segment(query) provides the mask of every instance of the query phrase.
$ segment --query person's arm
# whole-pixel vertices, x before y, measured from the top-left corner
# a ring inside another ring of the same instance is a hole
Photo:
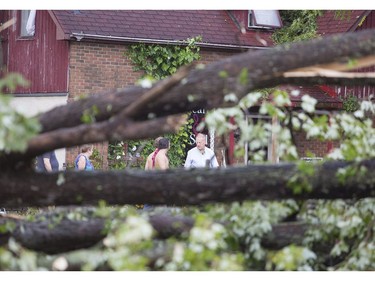
[[[219,165],[214,151],[213,150],[209,150],[211,151],[211,155],[212,155],[210,159],[210,167],[214,168],[219,167]]]
[[[145,170],[150,170],[151,168],[151,162],[150,164],[151,160],[149,156],[146,161],[145,168]]]
[[[51,163],[49,158],[45,157],[43,157],[43,163],[47,172],[52,172],[52,168]]]
[[[78,170],[85,170],[86,163],[86,159],[85,158],[83,155],[81,155],[78,161]]]
[[[219,167],[219,165],[216,157],[215,154],[214,154],[211,160],[211,163],[212,167],[217,168],[215,167]]]
[[[184,167],[186,168],[190,168],[191,166],[191,155],[190,151],[188,151],[186,161],[185,159]]]

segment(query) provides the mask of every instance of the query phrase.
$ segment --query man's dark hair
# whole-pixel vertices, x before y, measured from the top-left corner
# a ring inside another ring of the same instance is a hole
[[[158,148],[160,149],[164,149],[169,148],[169,139],[165,138],[161,138],[158,143]]]

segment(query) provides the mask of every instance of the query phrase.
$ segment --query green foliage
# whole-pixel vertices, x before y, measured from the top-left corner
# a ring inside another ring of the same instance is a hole
[[[7,92],[7,91],[12,92],[14,92],[15,91],[17,87],[22,86],[20,87],[25,87],[29,86],[29,82],[23,78],[23,76],[17,73],[9,73],[0,79],[0,92],[1,94]]]
[[[170,45],[165,46],[153,44],[132,44],[126,54],[133,61],[135,71],[143,71],[147,75],[159,80],[167,77],[176,72],[178,68],[199,59],[200,57],[199,53],[200,49],[195,43],[201,41],[201,37],[197,37],[195,38],[187,39],[186,42],[180,42],[187,45],[186,46]]]
[[[108,158],[110,163],[110,168],[113,169],[138,168],[144,168],[146,160],[149,154],[155,151],[154,140],[144,140],[140,141],[128,141],[128,150],[125,156],[124,147],[124,142],[121,141],[109,144],[109,154]],[[191,129],[192,120],[189,120],[185,125],[180,128],[178,133],[174,134],[168,134],[164,136],[170,140],[170,148],[168,151],[168,156],[170,167],[181,167],[185,158],[185,153],[189,138],[189,133]]]
[[[106,219],[102,232],[108,235],[102,242],[88,249],[73,251],[54,256],[27,250],[12,239],[0,247],[0,270],[64,270],[68,258],[81,261],[76,267],[85,270],[184,270],[375,270],[375,222],[375,199],[369,198],[360,200],[314,200],[314,209],[290,200],[273,202],[267,201],[249,201],[226,204],[208,204],[200,207],[170,208],[157,208],[151,213],[139,211],[134,206],[106,206],[105,202],[99,202],[99,206],[85,216],[78,212],[58,213],[50,219],[49,228],[54,228],[64,219],[79,221],[97,217]],[[363,177],[366,171],[358,162],[364,159],[375,157],[375,134],[373,120],[367,116],[375,115],[375,105],[369,101],[362,101],[354,111],[340,113],[331,117],[314,115],[316,100],[306,96],[302,97],[301,112],[292,112],[286,108],[292,104],[287,93],[269,89],[264,96],[264,92],[251,93],[240,101],[237,106],[225,109],[218,109],[207,114],[205,119],[209,129],[215,129],[218,134],[224,135],[230,130],[239,129],[240,133],[237,149],[248,143],[252,162],[264,161],[264,156],[260,150],[273,134],[277,136],[278,156],[281,161],[292,161],[300,159],[292,139],[292,130],[305,132],[308,139],[321,140],[339,140],[341,144],[325,158],[353,161],[353,165],[338,172],[337,177],[342,184],[356,177]],[[263,247],[261,240],[271,232],[274,225],[292,217],[310,225],[301,245],[292,244],[279,250],[271,251]],[[149,221],[149,216],[158,212],[195,217],[194,227],[180,237],[172,237],[165,240],[156,239],[154,230]],[[184,150],[183,142],[188,140],[187,126],[179,134],[168,136],[172,143],[169,155],[172,167],[180,167]],[[309,191],[309,179],[316,171],[310,163],[299,162],[297,166],[302,175],[292,183],[296,193]],[[161,72],[152,76],[158,79],[175,70],[174,66],[168,68],[154,56],[158,68],[140,69],[146,72],[156,72],[159,67]],[[113,160],[120,160],[114,168],[123,168],[123,143],[111,145]],[[132,146],[142,147],[142,157],[146,156],[154,150],[153,140],[143,142],[129,142],[129,148],[133,153]],[[277,119],[278,123],[272,126],[268,120],[256,122],[245,119],[245,112],[257,112],[260,116]],[[14,112],[8,113],[9,104],[0,95],[1,124],[7,123]],[[5,233],[14,229],[15,224],[5,223],[0,228],[0,233]],[[31,213],[26,220],[35,221],[43,218]],[[95,119],[95,109],[87,113],[89,122]],[[245,76],[240,75],[238,82],[246,83]],[[99,153],[94,150],[93,163]],[[220,72],[219,76],[225,78],[226,72]],[[230,117],[234,117],[236,123],[229,122]],[[10,131],[17,125],[13,121]],[[233,101],[233,96],[228,95],[227,99]],[[294,22],[290,16],[290,26]],[[82,195],[76,194],[78,201]]]
[[[350,10],[337,10],[336,12],[335,10],[334,18],[337,19],[349,21],[351,19],[351,15],[352,11]]]
[[[312,190],[311,183],[311,179],[312,177],[315,173],[315,165],[311,165],[313,164],[308,162],[303,161],[299,161],[297,165],[297,173],[289,179],[287,186],[292,189],[294,194],[300,194],[306,192],[311,192]]]
[[[316,18],[324,13],[322,11],[314,10],[281,10],[280,15],[282,19],[283,24],[283,28],[277,30],[272,34],[272,38],[276,44],[281,44],[291,42],[303,41],[317,37],[316,30]]]
[[[274,270],[281,271],[279,270],[293,271],[297,270],[302,271],[308,270],[308,271],[312,270],[311,265],[316,258],[316,254],[309,249],[305,247],[297,246],[292,244],[292,245],[285,247],[281,250],[269,254],[270,256],[269,260],[266,266],[266,270]]]
[[[122,141],[118,141],[116,142],[112,142],[108,144],[108,156],[109,168],[112,169],[123,169],[125,168],[127,163],[124,158],[125,157],[124,146],[124,142]]]
[[[81,121],[84,123],[88,124],[93,123],[96,121],[96,115],[100,114],[99,113],[99,110],[97,106],[95,105],[94,105],[89,109],[85,109],[81,117]]]
[[[75,221],[85,221],[90,218],[102,217],[106,221],[104,229],[106,236],[102,242],[88,249],[77,250],[53,256],[26,250],[12,239],[0,248],[0,270],[64,270],[62,265],[75,262],[80,270],[99,270],[103,267],[107,270],[178,270],[195,271],[220,270],[373,270],[375,263],[373,252],[375,243],[375,225],[373,219],[375,215],[375,202],[373,198],[356,201],[332,200],[314,200],[314,208],[302,208],[294,200],[276,201],[247,201],[228,204],[209,204],[199,207],[171,208],[157,207],[150,213],[137,211],[133,206],[108,206],[103,202],[96,208],[58,211],[48,217],[41,216],[34,217],[34,221],[49,219],[51,227],[55,227],[64,219]],[[267,250],[261,243],[262,239],[271,232],[274,225],[297,213],[299,220],[304,221],[310,225],[301,244],[292,244],[278,250]],[[163,240],[155,239],[155,231],[149,221],[151,215],[166,214],[181,216],[185,215],[195,218],[194,226],[187,232],[178,237],[173,237]],[[325,254],[319,256],[317,245],[324,248]],[[337,260],[333,265],[330,260]]]
[[[144,75],[139,83],[144,87],[148,87],[152,86],[152,82],[165,78],[176,72],[179,67],[200,59],[200,48],[195,44],[201,40],[201,36],[186,40],[185,45],[177,46],[173,45],[137,44],[131,45],[125,55],[129,57],[134,65],[134,71],[142,71]],[[121,169],[129,167],[143,168],[148,155],[155,150],[154,144],[154,140],[138,141],[129,140],[128,143],[129,151],[127,151],[127,160],[123,147],[124,142],[120,141],[109,144],[109,153],[108,157],[111,169]],[[171,144],[171,148],[168,152],[168,156],[170,163],[170,167],[178,167],[182,166],[185,156],[185,150],[189,140],[189,136],[188,132],[190,131],[192,122],[188,121],[176,134],[169,134],[163,137],[169,138]],[[137,157],[137,161],[131,161],[133,157]],[[137,151],[140,154],[135,156]]]
[[[322,244],[329,245],[328,251],[331,257],[341,261],[333,266],[324,267],[324,261],[321,256],[317,261],[315,270],[373,270],[375,267],[375,258],[374,254],[375,236],[374,238],[375,225],[373,219],[375,215],[375,202],[373,198],[368,198],[357,201],[352,200],[348,201],[340,200],[334,200],[330,201],[322,200],[317,200],[315,208],[304,213],[301,213],[301,218],[313,226],[309,229],[305,236],[305,245],[311,248],[314,245]]]
[[[0,80],[0,125],[1,123],[0,132],[0,153],[5,152],[18,151],[23,152],[27,147],[27,142],[39,132],[41,128],[39,122],[35,117],[33,118],[27,117],[11,107],[12,96],[2,94],[3,90],[7,89],[14,90],[18,84],[26,85],[26,83],[19,74],[9,74]]]
[[[340,146],[328,154],[326,158],[354,161],[375,157],[375,131],[371,117],[375,114],[375,105],[370,101],[361,101],[359,108],[355,112],[350,114],[345,112],[333,115],[329,118],[325,115],[320,116],[314,114],[317,101],[307,95],[302,96],[302,112],[290,111],[284,106],[290,106],[291,102],[288,93],[276,90],[270,94],[268,100],[262,100],[259,110],[257,106],[262,99],[263,94],[259,92],[249,94],[239,101],[238,105],[230,108],[213,110],[207,113],[205,123],[209,129],[215,129],[218,135],[225,135],[231,130],[240,130],[240,136],[236,146],[238,152],[247,144],[250,152],[250,160],[254,162],[264,162],[264,152],[258,149],[268,145],[269,139],[274,136],[278,144],[278,156],[281,161],[294,161],[300,158],[297,153],[297,149],[292,140],[292,132],[305,131],[307,139],[322,141],[340,141]],[[256,112],[265,118],[255,122],[251,119],[246,120],[245,115],[247,111]],[[278,122],[272,125],[266,117],[276,118]],[[236,120],[234,124],[228,120],[232,117]]]
[[[103,155],[95,148],[94,147],[93,152],[90,158],[90,159],[95,169],[101,169],[103,161]]]
[[[348,96],[344,98],[342,102],[343,106],[343,109],[348,112],[354,112],[359,109],[360,103],[359,105],[359,100],[356,96],[352,95],[348,95]]]

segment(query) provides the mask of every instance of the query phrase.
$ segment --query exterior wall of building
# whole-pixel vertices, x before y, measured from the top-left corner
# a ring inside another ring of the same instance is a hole
[[[71,42],[70,49],[69,69],[70,73],[69,90],[69,101],[73,100],[81,95],[107,92],[114,89],[123,88],[134,84],[141,74],[134,72],[130,61],[125,55],[126,45],[97,43],[75,42]],[[99,151],[100,159],[96,159],[104,169],[108,167],[108,162],[107,158],[108,150],[107,142],[103,143],[95,144],[95,148]],[[79,151],[79,147],[74,147],[67,150],[67,164],[69,168],[74,167],[74,160]]]
[[[316,140],[308,140],[305,133],[297,133],[296,135],[295,133],[295,138],[297,149],[298,154],[301,158],[304,157],[311,157],[313,153],[313,157],[323,157],[329,153],[330,149],[340,146],[339,145],[338,141],[333,142],[329,142],[325,141],[324,142]]]
[[[20,37],[20,17],[21,11],[8,11],[10,18],[14,17],[18,19],[14,25],[6,30],[7,34],[7,46],[9,54],[5,60],[9,72],[17,72],[23,75],[25,79],[31,82],[30,87],[26,88],[18,88],[15,93],[50,93],[67,93],[68,84],[68,66],[69,42],[61,40],[56,40],[56,27],[47,10],[38,10],[36,14],[35,25],[35,35],[31,37]]]
[[[67,102],[67,95],[63,94],[50,96],[46,94],[42,94],[36,95],[29,94],[27,95],[15,95],[11,102],[11,106],[21,113],[28,117],[32,117],[38,114],[52,109],[57,106],[65,105]],[[57,159],[59,163],[59,170],[64,170],[66,163],[65,156],[66,158],[66,150],[63,148],[55,150]]]
[[[106,92],[112,89],[123,88],[134,84],[141,76],[141,72],[134,72],[131,62],[125,55],[127,45],[115,44],[94,43],[80,42],[72,42],[70,48],[70,59],[69,63],[70,67],[69,96],[70,101],[78,97],[82,94],[88,94]],[[298,143],[301,154],[305,156],[305,152],[310,151],[314,152],[318,156],[326,155],[327,145],[308,141],[302,136],[298,138]],[[217,50],[201,49],[201,62],[206,64],[237,54],[234,52],[230,52],[222,50]],[[105,170],[108,166],[107,154],[108,152],[107,143],[102,143],[94,145],[102,157],[97,160]],[[67,150],[67,154],[66,159],[68,168],[74,166],[74,160],[79,151],[79,147],[74,147]]]
[[[129,58],[126,57],[125,53],[127,49],[127,45],[98,43],[76,42],[71,42],[70,48],[69,69],[69,98],[68,102],[73,100],[81,95],[105,92],[115,89],[122,88],[132,85],[139,79],[142,73],[133,71],[133,66]],[[207,64],[234,54],[233,52],[201,50],[202,63]],[[106,156],[108,152],[107,143],[95,144],[95,148],[99,151],[102,158],[97,159],[104,168],[108,168],[108,161]],[[79,147],[72,147],[67,150],[66,162],[68,168],[74,167],[74,160],[79,151]]]

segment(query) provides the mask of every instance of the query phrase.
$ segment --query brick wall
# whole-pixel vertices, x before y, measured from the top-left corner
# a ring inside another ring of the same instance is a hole
[[[85,43],[72,42],[70,46],[69,77],[69,96],[68,103],[83,94],[88,94],[104,92],[114,89],[123,88],[133,84],[142,74],[134,72],[130,61],[124,54],[127,47],[123,45],[113,44]],[[96,160],[101,164],[104,170],[108,167],[107,155],[108,151],[107,142],[95,144],[95,148],[99,151],[101,158]],[[74,160],[79,151],[79,146],[67,149],[66,159],[68,167],[74,166]]]
[[[299,157],[309,157],[311,153],[316,157],[323,157],[328,154],[329,150],[336,147],[339,147],[339,143],[337,141],[333,142],[322,141],[314,140],[308,140],[306,137],[306,133],[302,132],[295,134],[295,138],[297,149],[297,150]]]
[[[69,102],[83,94],[88,94],[104,92],[108,91],[112,89],[123,88],[134,84],[141,76],[141,72],[134,72],[131,62],[125,55],[127,45],[79,42],[72,42],[70,46],[69,71]],[[308,142],[302,134],[298,138],[299,152],[304,156],[306,151],[312,151],[317,156],[321,156],[325,154],[327,150],[327,145],[315,142]],[[236,54],[236,52],[219,50],[214,51],[206,49],[201,49],[201,62],[207,64]],[[95,144],[95,147],[99,152],[102,157],[96,160],[102,164],[103,169],[108,169],[108,164],[107,155],[108,151],[107,142]],[[79,151],[79,147],[67,148],[66,162],[68,167],[74,166],[74,160]]]
[[[103,92],[113,89],[122,88],[132,85],[140,78],[141,72],[134,72],[132,68],[131,62],[124,54],[127,48],[127,45],[95,43],[79,42],[72,42],[70,46],[69,75],[69,96],[68,103],[83,94],[89,94]],[[215,61],[233,54],[233,52],[215,51],[201,50],[202,62],[206,64]],[[102,157],[97,161],[101,163],[104,169],[108,168],[107,152],[108,154],[107,143],[103,143],[95,144],[95,148],[99,151]],[[74,166],[74,160],[79,152],[79,147],[78,146],[67,149],[66,162],[68,167]]]

